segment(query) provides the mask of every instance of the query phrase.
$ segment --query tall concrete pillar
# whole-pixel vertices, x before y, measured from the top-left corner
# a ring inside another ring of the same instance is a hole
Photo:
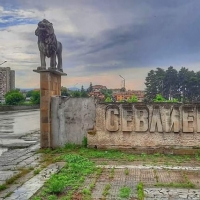
[[[35,72],[40,73],[40,135],[40,142],[41,148],[48,148],[52,147],[52,143],[51,138],[52,138],[51,133],[51,119],[50,110],[51,96],[55,96],[56,95],[60,96],[61,94],[61,76],[66,74],[57,70],[32,70]]]

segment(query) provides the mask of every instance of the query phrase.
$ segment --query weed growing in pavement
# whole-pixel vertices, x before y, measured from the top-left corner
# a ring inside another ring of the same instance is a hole
[[[129,175],[129,171],[128,168],[125,168],[124,174],[127,175]]]
[[[172,183],[174,182],[170,183],[157,183],[153,186],[161,187],[165,187],[180,188],[195,188],[196,187],[195,184],[194,184],[190,182],[176,183]]]
[[[0,187],[0,191],[5,190],[7,188],[6,184],[1,184]]]
[[[41,169],[37,168],[39,169],[35,169],[33,173],[35,174],[33,175],[36,175],[40,173]]]
[[[30,172],[30,170],[26,168],[22,168],[21,170],[20,168],[20,173],[17,174],[6,180],[6,185],[8,185],[14,183],[18,178],[22,177],[28,173]]]
[[[110,184],[106,184],[103,191],[102,196],[103,194],[104,198],[109,194],[109,189],[110,191],[111,185]]]
[[[66,190],[64,189],[70,190],[70,192],[68,191],[66,198],[71,199],[74,191],[78,189],[83,183],[85,179],[85,177],[94,172],[96,168],[93,162],[89,161],[88,159],[76,154],[69,154],[64,156],[64,160],[65,160],[67,164],[63,167],[59,173],[57,174],[52,175],[50,179],[45,183],[43,190],[40,194],[41,196],[43,191],[44,196],[45,195],[58,195],[63,192]],[[86,192],[83,194],[87,194]]]
[[[9,192],[3,197],[6,198],[12,196],[10,195],[14,193],[10,191],[11,192]]]
[[[114,174],[115,168],[113,167],[110,172],[109,177],[109,178],[113,178],[114,176]]]
[[[90,189],[86,188],[85,187],[82,191],[83,197],[83,199],[87,200],[91,199],[91,193]]]
[[[144,198],[144,193],[143,184],[141,181],[137,186],[137,190],[138,198],[139,200],[143,200]]]
[[[123,186],[125,187],[120,188],[119,195],[120,198],[129,198],[131,193],[131,188],[129,187]]]
[[[41,200],[41,198],[37,196],[35,197],[33,197],[32,200]]]

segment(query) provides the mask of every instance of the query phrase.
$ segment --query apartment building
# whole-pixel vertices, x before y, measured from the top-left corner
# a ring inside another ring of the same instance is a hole
[[[15,71],[10,69],[10,67],[0,67],[0,100],[4,99],[4,95],[9,91],[15,89]]]

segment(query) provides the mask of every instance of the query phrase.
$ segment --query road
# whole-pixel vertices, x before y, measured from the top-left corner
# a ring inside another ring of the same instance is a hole
[[[0,112],[0,138],[3,137],[7,136],[10,137],[14,135],[18,136],[40,128],[40,115],[39,110],[26,110],[22,111],[16,111]]]

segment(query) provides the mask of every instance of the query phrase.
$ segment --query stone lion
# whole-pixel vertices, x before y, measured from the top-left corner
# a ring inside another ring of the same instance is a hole
[[[38,26],[35,32],[35,35],[38,36],[38,46],[40,53],[41,67],[38,68],[41,69],[46,69],[46,63],[45,59],[47,55],[48,58],[50,58],[50,68],[48,69],[56,69],[56,65],[59,71],[63,71],[62,66],[62,45],[59,41],[58,42],[54,33],[53,24],[48,21],[49,20],[44,19],[38,23]],[[57,55],[58,63],[56,63],[56,62],[56,57]]]

